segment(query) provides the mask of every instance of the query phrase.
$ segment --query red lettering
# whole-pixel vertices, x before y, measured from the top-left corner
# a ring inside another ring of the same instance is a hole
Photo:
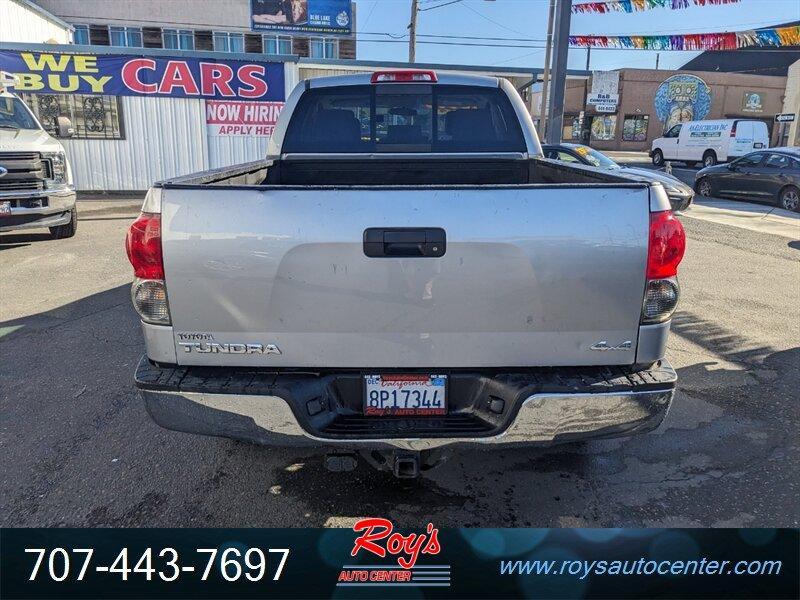
[[[427,531],[430,536],[429,540],[422,552],[426,554],[439,554],[441,547],[438,540],[438,529],[433,527],[432,523],[428,523],[427,527]]]
[[[124,84],[133,91],[144,94],[150,94],[158,92],[158,85],[154,83],[150,84],[143,83],[139,78],[139,71],[146,69],[155,71],[156,64],[154,60],[150,59],[141,58],[127,61],[123,67],[121,73]]]
[[[201,79],[201,88],[203,96],[214,96],[219,90],[219,94],[225,97],[234,97],[235,94],[229,83],[234,77],[233,71],[228,65],[213,63],[200,63]]]
[[[405,539],[404,548],[405,553],[409,555],[409,559],[405,559],[404,557],[399,557],[398,562],[401,567],[409,569],[415,565],[419,557],[419,555],[426,538],[425,534],[419,535],[411,534]]]
[[[183,88],[184,92],[189,95],[198,95],[199,91],[196,83],[186,62],[180,61],[169,61],[166,66],[165,72],[160,85],[159,92],[165,94],[171,94],[174,88]]]
[[[411,534],[404,536],[399,533],[392,533],[393,525],[388,519],[369,518],[358,521],[353,527],[354,531],[365,531],[356,539],[350,555],[355,556],[362,548],[380,557],[384,557],[388,553],[394,555],[400,555],[397,560],[398,564],[405,569],[413,568],[421,554],[439,554],[441,547],[438,540],[438,531],[430,522],[426,528],[427,534]],[[385,548],[374,542],[387,538]]]
[[[389,535],[393,528],[392,524],[388,519],[374,518],[360,519],[353,527],[354,532],[367,530],[355,540],[353,548],[350,555],[355,557],[361,548],[383,558],[386,554],[386,550],[382,547],[374,543],[374,541],[383,539]]]
[[[238,69],[237,75],[242,84],[249,87],[243,87],[239,89],[239,96],[243,98],[259,98],[265,95],[268,91],[268,85],[264,80],[256,76],[256,74],[264,76],[266,71],[265,66],[261,65],[244,65]]]

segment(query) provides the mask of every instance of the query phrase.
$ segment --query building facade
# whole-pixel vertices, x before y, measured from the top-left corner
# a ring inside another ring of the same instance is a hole
[[[782,130],[783,139],[781,145],[792,146],[800,146],[800,59],[791,65],[788,69],[787,82],[782,113],[794,115],[794,120],[783,125],[778,125]]]
[[[780,131],[774,121],[775,115],[782,112],[788,77],[729,73],[624,69],[619,72],[618,97],[617,102],[604,108],[609,112],[600,112],[597,105],[589,103],[593,82],[591,76],[584,81],[568,80],[565,94],[563,140],[587,143],[601,150],[626,151],[645,151],[650,149],[652,141],[677,122],[733,118],[762,119],[767,125],[770,133],[771,145],[780,145]],[[534,99],[533,107],[540,104]]]
[[[36,0],[37,4],[74,27],[74,44],[140,48],[163,48],[172,50],[205,51],[275,55],[294,55],[323,59],[356,59],[356,26],[355,3],[352,3],[353,34],[348,36],[337,35],[317,36],[277,33],[255,33],[250,28],[250,0],[130,0],[120,1],[98,0]]]
[[[43,9],[38,5],[29,0],[0,0],[0,40],[11,42],[68,44],[72,42],[73,36],[73,28],[68,23]]]

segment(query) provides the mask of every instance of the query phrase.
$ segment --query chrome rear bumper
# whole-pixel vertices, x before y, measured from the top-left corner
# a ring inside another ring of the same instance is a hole
[[[175,389],[185,377],[168,376],[167,381],[154,385],[137,376],[140,392],[153,419],[164,428],[201,434],[242,439],[265,445],[284,446],[327,446],[353,449],[390,448],[419,451],[455,444],[464,445],[528,444],[541,445],[603,437],[615,437],[651,431],[659,426],[668,412],[674,393],[675,373],[666,361],[661,361],[650,370],[638,371],[631,389],[602,392],[542,392],[521,396],[493,428],[484,432],[448,434],[441,429],[429,436],[419,429],[405,435],[396,429],[389,435],[371,434],[334,435],[324,428],[316,427],[306,411],[305,399],[285,398],[277,393],[263,394],[206,392]],[[476,405],[484,401],[476,397]],[[369,426],[362,423],[360,431]]]

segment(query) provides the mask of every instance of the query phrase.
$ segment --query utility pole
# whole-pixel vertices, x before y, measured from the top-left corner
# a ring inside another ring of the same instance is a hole
[[[547,127],[547,117],[549,113],[547,112],[549,77],[550,73],[551,53],[553,33],[555,8],[556,0],[549,0],[549,11],[546,40],[543,79],[540,110],[540,133],[543,140],[545,138]]]
[[[552,89],[550,96],[548,115],[548,122],[545,140],[550,144],[558,144],[561,140],[563,121],[563,107],[564,103],[569,43],[569,35],[571,16],[571,0],[557,0],[556,18],[554,25],[554,54],[552,79],[551,83]]]
[[[589,140],[587,123],[588,119],[587,113],[588,105],[587,101],[588,97],[589,76],[587,76],[584,83],[583,106],[582,117],[580,121],[580,143],[588,144]],[[587,47],[586,64],[586,72],[590,71],[591,47]]]
[[[655,69],[658,70],[659,70],[659,65],[660,53],[657,52],[656,57]]]
[[[414,64],[415,60],[416,33],[418,10],[418,0],[412,0],[411,19],[409,27],[409,62]]]

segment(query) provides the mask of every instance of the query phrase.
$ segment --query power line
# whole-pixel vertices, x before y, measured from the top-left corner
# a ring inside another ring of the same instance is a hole
[[[446,6],[462,2],[465,0],[450,0],[450,1],[434,6],[433,6],[426,8],[422,8],[418,9],[418,12],[423,12],[432,10]]]
[[[512,32],[524,35],[524,33],[514,29],[508,27],[499,22],[494,20],[478,11],[469,5],[465,3],[463,6],[468,9],[472,12],[485,20],[494,24],[502,28]]]

